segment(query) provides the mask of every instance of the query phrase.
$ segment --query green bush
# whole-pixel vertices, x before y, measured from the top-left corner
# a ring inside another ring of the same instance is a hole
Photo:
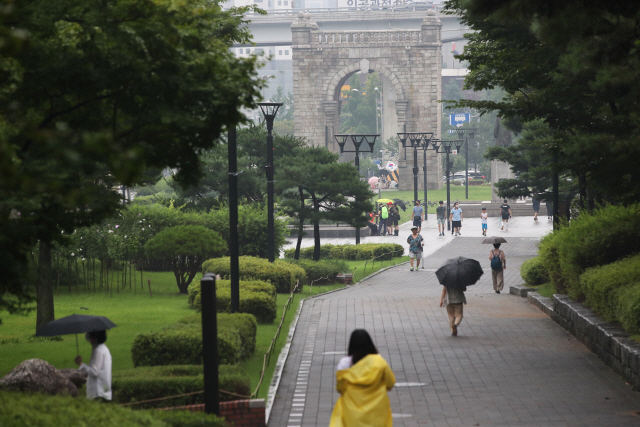
[[[170,411],[154,411],[154,417],[155,417],[163,421],[170,427],[228,427],[228,424],[220,418],[215,415],[202,412],[192,412],[180,410],[172,410]]]
[[[541,257],[535,257],[525,261],[522,265],[520,273],[522,277],[526,284],[532,286],[536,286],[544,284],[549,282],[549,276],[546,268],[543,262]]]
[[[159,332],[137,335],[132,346],[132,357],[134,366],[183,365],[202,364],[202,333],[200,316],[195,315],[185,318]],[[251,322],[256,323],[252,315],[238,313],[234,314],[218,314],[218,355],[220,364],[234,364],[252,354],[255,349],[255,330],[248,324]],[[224,316],[230,316],[230,320],[226,320]],[[248,336],[253,329],[253,337]]]
[[[579,219],[572,221],[541,241],[540,250],[542,261],[547,268],[551,281],[560,292],[566,291],[571,297],[579,301],[584,301],[585,293],[580,284],[580,275],[588,268],[608,264],[640,252],[640,241],[637,237],[640,233],[640,204],[635,204],[627,207],[619,206],[608,206],[597,210],[592,213],[582,212]]]
[[[292,260],[294,259],[288,259],[285,261],[298,266],[304,269],[305,271],[308,283],[325,277],[328,279],[316,282],[316,284],[326,284],[335,282],[337,274],[349,272],[348,264],[344,260],[322,259],[319,261],[315,261],[308,259]]]
[[[170,366],[142,367],[116,372],[113,378],[113,400],[117,403],[129,403],[194,392],[203,390],[204,385],[202,365],[173,365]],[[250,378],[240,367],[231,365],[219,365],[219,389],[240,395],[249,396],[251,392],[250,387]],[[150,402],[132,406],[137,409],[179,406],[203,403],[203,394],[194,394],[160,401]],[[220,392],[219,397],[220,401],[238,400],[238,397],[228,393]]]
[[[631,333],[640,333],[640,254],[606,265],[588,269],[580,276],[581,288],[585,294],[585,305],[592,309],[606,320],[620,323],[624,329]]]
[[[271,323],[275,319],[277,310],[277,303],[275,287],[269,283],[261,281],[240,281],[240,294],[239,309],[240,313],[246,313],[254,315],[257,320],[262,323]],[[216,309],[218,313],[231,313],[231,296],[230,281],[221,280],[216,282]],[[188,300],[190,307],[196,309],[199,313],[201,310],[201,283],[193,283],[189,288],[189,296]]]
[[[131,409],[89,400],[82,398],[74,398],[67,396],[52,396],[38,393],[34,394],[0,391],[0,419],[3,427],[34,427],[84,426],[117,427],[126,426],[167,427],[167,424],[150,412],[144,411],[135,411]]]
[[[275,286],[277,293],[290,293],[294,286],[297,280],[303,281],[306,276],[303,269],[282,261],[277,261],[274,263],[270,263],[265,259],[245,256],[239,257],[240,280],[252,280],[267,281]],[[230,279],[230,260],[227,256],[226,258],[217,258],[208,260],[203,263],[203,273],[215,273],[220,275],[222,279]]]
[[[331,250],[335,245],[330,244],[320,245],[320,260],[331,258],[330,253]],[[299,256],[300,259],[313,259],[314,250],[313,246],[305,248],[301,248]],[[285,250],[284,255],[285,259],[294,259],[295,255],[295,248]]]
[[[390,243],[368,243],[357,245],[333,245],[329,244],[321,246],[320,253],[321,253],[320,260],[332,259],[337,260],[367,260],[372,258],[389,252],[398,251],[391,254],[387,255],[379,259],[389,260],[393,257],[399,257],[403,255],[404,249],[402,245]],[[301,249],[300,254],[300,259],[313,259],[314,247],[313,246]],[[285,258],[290,259],[294,258],[295,249],[289,249],[285,251]]]

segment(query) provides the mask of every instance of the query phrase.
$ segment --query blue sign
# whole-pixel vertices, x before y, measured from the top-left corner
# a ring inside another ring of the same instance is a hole
[[[451,126],[462,127],[464,123],[472,121],[471,120],[471,114],[469,113],[453,113],[455,114],[450,114],[450,124]],[[455,130],[449,130],[449,134],[455,133]]]

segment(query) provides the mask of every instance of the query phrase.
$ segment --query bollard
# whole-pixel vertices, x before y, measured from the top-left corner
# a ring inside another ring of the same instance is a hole
[[[220,415],[219,402],[218,361],[217,336],[216,290],[216,278],[215,274],[207,273],[201,280],[202,333],[203,362],[204,382],[204,404],[206,413]]]

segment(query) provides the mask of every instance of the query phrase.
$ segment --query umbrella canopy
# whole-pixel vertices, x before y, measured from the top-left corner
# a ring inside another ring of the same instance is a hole
[[[384,204],[393,203],[393,200],[384,198],[383,198],[376,201],[380,204]]]
[[[488,238],[487,238],[482,241],[483,244],[490,244],[507,243],[507,242],[504,238],[500,237],[493,236]]]
[[[379,178],[374,176],[374,177],[369,178],[368,181],[369,185],[375,185],[379,180]]]
[[[405,203],[401,200],[396,198],[397,199],[393,199],[394,203],[404,211],[406,211],[406,207]]]
[[[475,284],[484,273],[479,262],[476,260],[463,257],[456,257],[458,258],[449,259],[436,271],[436,275],[440,283],[444,286],[455,288],[463,288]]]
[[[103,316],[80,315],[74,314],[63,318],[49,322],[37,331],[36,336],[54,336],[74,334],[106,330],[117,326],[107,318]]]

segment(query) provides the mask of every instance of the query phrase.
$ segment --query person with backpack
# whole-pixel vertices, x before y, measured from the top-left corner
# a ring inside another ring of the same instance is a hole
[[[493,244],[494,248],[490,253],[489,259],[491,263],[493,285],[494,291],[499,295],[504,286],[504,279],[503,272],[506,267],[506,260],[505,256],[504,251],[500,250],[500,243]]]
[[[396,204],[391,204],[389,211],[389,222],[388,226],[389,234],[393,233],[394,237],[399,235],[399,226],[398,224],[400,219],[400,215],[398,207]]]
[[[387,231],[387,223],[389,216],[389,210],[387,206],[388,205],[383,205],[380,209],[380,217],[379,234],[381,235],[385,235]]]
[[[500,206],[502,223],[501,230],[509,231],[508,230],[508,224],[509,220],[511,217],[511,211],[510,207],[507,203],[507,199],[504,199],[504,203]]]

